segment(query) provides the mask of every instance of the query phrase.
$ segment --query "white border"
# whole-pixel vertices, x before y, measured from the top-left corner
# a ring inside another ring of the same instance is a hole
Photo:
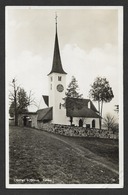
[[[124,163],[123,165],[124,159],[124,127],[123,122],[124,124],[123,117],[124,119],[123,112],[123,104],[124,106],[123,99],[123,68],[123,9],[119,9],[118,20],[119,23],[118,28],[118,33],[119,47],[118,45],[119,51],[119,65],[118,63],[119,69],[119,98],[120,96],[119,101],[119,182],[122,187],[124,187]]]
[[[79,9],[83,10],[90,9],[90,10],[95,9],[103,9],[107,10],[107,9],[111,10],[116,9],[123,9],[123,6],[6,6],[7,9],[35,9],[33,10],[38,9],[43,9],[41,10],[45,9],[44,10],[46,9],[51,10],[49,9],[53,10],[57,10],[59,9],[63,10],[66,9],[71,10],[69,9],[75,10],[79,10]]]
[[[124,164],[123,166],[124,158],[124,153],[123,155],[124,149],[124,145],[123,147],[124,139],[124,135],[123,128],[124,130],[123,121],[123,6],[72,6],[6,6],[5,13],[5,20],[7,23],[6,19],[7,9],[52,9],[56,10],[61,9],[86,9],[112,9],[110,10],[117,9],[118,11],[118,28],[119,36],[118,34],[119,52],[120,56],[119,63],[120,78],[119,79],[119,98],[120,96],[119,105],[119,133],[119,184],[9,184],[9,121],[8,112],[9,108],[8,101],[8,82],[7,73],[6,58],[5,61],[5,84],[6,88],[5,93],[5,106],[6,110],[5,115],[6,122],[5,127],[6,138],[5,142],[6,154],[5,158],[6,166],[5,174],[6,182],[6,188],[15,189],[20,189],[24,188],[29,189],[50,189],[54,188],[55,189],[59,188],[64,189],[62,188],[82,189],[86,189],[97,188],[95,189],[104,188],[123,188],[124,186]],[[5,26],[5,47],[6,45],[6,31],[7,26]]]

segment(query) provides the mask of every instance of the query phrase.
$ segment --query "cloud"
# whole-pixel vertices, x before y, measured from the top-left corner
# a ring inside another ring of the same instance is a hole
[[[114,101],[118,101],[118,78],[119,72],[118,65],[118,58],[119,54],[117,54],[118,38],[118,10],[100,9],[90,9],[59,9],[58,12],[59,16],[58,25],[58,32],[59,42],[63,49],[60,49],[63,67],[67,73],[67,85],[70,81],[73,74],[78,81],[81,93],[83,93],[85,98],[88,97],[88,94],[90,87],[96,76],[104,76],[109,80],[115,95]],[[17,8],[9,9],[6,13],[6,58],[8,82],[14,77],[16,77],[19,83],[28,91],[32,89],[33,90],[38,102],[40,99],[42,94],[48,94],[48,80],[47,75],[50,71],[52,66],[52,56],[53,52],[55,27],[54,22],[54,9],[47,10],[42,8],[40,9],[30,9],[26,8],[18,9]],[[43,19],[47,17],[47,20]]]
[[[51,64],[51,60],[49,58],[45,59],[45,58],[39,55],[34,55],[32,52],[25,50],[18,56],[13,60],[8,59],[6,62],[6,68],[8,80],[8,85],[14,77],[17,79],[17,83],[27,91],[29,92],[31,89],[34,93],[34,95],[38,104],[42,96],[42,94],[48,94],[48,80],[47,75],[50,71],[49,66]]]
[[[110,111],[114,105],[114,104],[118,104],[118,91],[119,89],[118,82],[114,82],[119,80],[118,73],[118,59],[117,48],[109,43],[106,43],[103,48],[94,48],[88,52],[84,50],[83,50],[76,45],[72,45],[68,44],[63,48],[62,55],[63,62],[65,70],[68,74],[67,76],[68,84],[71,80],[71,76],[74,75],[78,81],[81,93],[83,93],[84,97],[87,98],[89,97],[89,91],[91,87],[90,85],[94,82],[94,80],[97,76],[106,77],[108,80],[113,90],[115,97],[111,103],[108,104],[111,106],[109,106],[105,104],[105,109],[106,111]]]
[[[112,87],[114,91],[115,97],[115,104],[117,104],[118,94],[118,84],[114,81],[118,80],[117,63],[118,60],[116,48],[111,45],[111,44],[106,43],[103,48],[94,48],[88,52],[82,49],[75,44],[71,45],[72,44],[66,44],[62,51],[61,55],[63,67],[67,73],[67,85],[71,80],[71,76],[74,75],[78,81],[80,89],[80,94],[81,92],[84,96],[86,98],[90,97],[89,96],[90,85],[93,83],[94,79],[98,76],[104,76],[109,80]],[[52,66],[52,61],[50,57],[46,57],[35,54],[28,50],[25,50],[13,60],[7,60],[7,70],[8,76],[10,80],[14,77],[16,77],[19,83],[24,87],[27,92],[31,90],[34,92],[36,99],[38,105],[43,94],[48,94],[48,79],[47,75],[50,71]],[[108,113],[109,106],[107,105],[106,109]],[[112,104],[111,107],[114,105],[114,101]]]
[[[105,48],[94,48],[89,52],[85,52],[87,51],[83,50],[76,45],[71,45],[67,44],[63,49],[62,54],[63,63],[67,71],[68,72],[74,74],[83,74],[88,77],[88,73],[92,75],[97,75],[97,76],[101,74],[101,76],[106,76],[110,74],[112,75],[115,74],[115,71],[117,67],[117,55],[116,48],[115,48],[110,44],[107,43],[104,47]]]
[[[78,86],[79,84],[80,91],[84,96],[84,98],[88,98],[89,96],[90,85],[93,83],[94,79],[98,76],[102,76],[106,77],[109,81],[113,89],[115,97],[111,103],[103,105],[105,112],[110,112],[110,110],[114,109],[114,105],[118,103],[118,83],[114,81],[118,80],[118,76],[117,61],[118,61],[116,48],[111,45],[107,43],[103,48],[93,48],[90,52],[86,52],[86,51],[80,48],[75,44],[74,45],[68,44],[64,47],[61,54],[62,62],[64,70],[68,73],[67,76],[67,86],[71,80],[71,76],[74,75],[78,81]],[[29,92],[31,89],[34,93],[34,95],[38,105],[39,105],[43,94],[48,95],[48,79],[47,75],[50,71],[52,66],[52,61],[50,57],[45,58],[44,56],[36,55],[30,51],[24,50],[15,60],[11,60],[7,59],[7,70],[9,81],[10,82],[12,78],[16,77],[18,82],[21,86],[25,88],[25,90]]]

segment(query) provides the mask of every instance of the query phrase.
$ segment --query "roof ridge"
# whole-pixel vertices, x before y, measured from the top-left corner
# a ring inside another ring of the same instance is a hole
[[[37,112],[45,109],[51,109],[53,107],[46,107],[48,108],[44,108],[37,110]]]

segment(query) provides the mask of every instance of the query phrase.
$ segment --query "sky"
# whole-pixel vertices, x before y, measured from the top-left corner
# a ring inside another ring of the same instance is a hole
[[[47,74],[51,71],[55,38],[55,14],[57,11],[58,21],[58,35],[61,59],[63,68],[67,73],[67,87],[71,79],[72,75],[76,77],[80,89],[79,92],[82,93],[84,98],[89,98],[89,91],[96,77],[106,77],[109,82],[114,94],[113,100],[109,103],[104,103],[103,114],[110,113],[116,115],[114,105],[120,104],[120,98],[122,83],[123,58],[122,45],[123,36],[122,35],[122,7],[44,7],[24,6],[20,7],[12,6],[6,6],[6,41],[6,81],[9,90],[11,85],[9,85],[14,77],[16,78],[18,84],[22,87],[29,93],[31,89],[33,93],[39,109],[47,106],[42,101],[42,95],[48,95],[48,78]],[[36,111],[37,107],[32,106],[29,111]],[[96,108],[98,104],[94,102]]]

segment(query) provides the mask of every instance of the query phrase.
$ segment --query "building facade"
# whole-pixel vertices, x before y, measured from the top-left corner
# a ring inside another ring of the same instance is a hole
[[[66,86],[66,78],[67,74],[64,70],[62,65],[59,46],[58,36],[57,29],[57,20],[56,22],[55,42],[54,46],[53,61],[51,70],[49,74],[48,73],[49,91],[49,96],[43,96],[44,100],[45,103],[47,107],[43,109],[39,110],[34,114],[34,112],[32,116],[30,113],[31,122],[32,126],[38,128],[43,127],[41,126],[45,123],[68,125],[81,126],[89,128],[99,128],[99,118],[100,118],[99,114],[97,110],[93,104],[90,99],[88,99],[66,98],[65,106],[63,106],[64,102],[63,98],[65,98]],[[24,123],[19,120],[21,124],[25,124],[25,119],[23,115],[22,116],[22,121],[24,118]]]
[[[56,23],[55,42],[54,46],[53,61],[51,70],[49,74],[48,73],[49,81],[49,95],[47,98],[49,103],[46,103],[49,108],[52,108],[51,113],[52,111],[52,119],[49,123],[57,124],[68,125],[83,126],[93,128],[99,128],[99,119],[100,117],[97,110],[91,101],[92,100],[86,99],[81,99],[71,98],[66,100],[66,107],[63,106],[64,102],[63,98],[65,98],[66,86],[66,78],[67,74],[64,70],[62,65],[60,52],[59,45],[57,29],[57,21]],[[71,103],[73,105],[73,109],[69,108]],[[77,105],[81,105],[80,107]],[[76,107],[78,106],[79,108]]]

